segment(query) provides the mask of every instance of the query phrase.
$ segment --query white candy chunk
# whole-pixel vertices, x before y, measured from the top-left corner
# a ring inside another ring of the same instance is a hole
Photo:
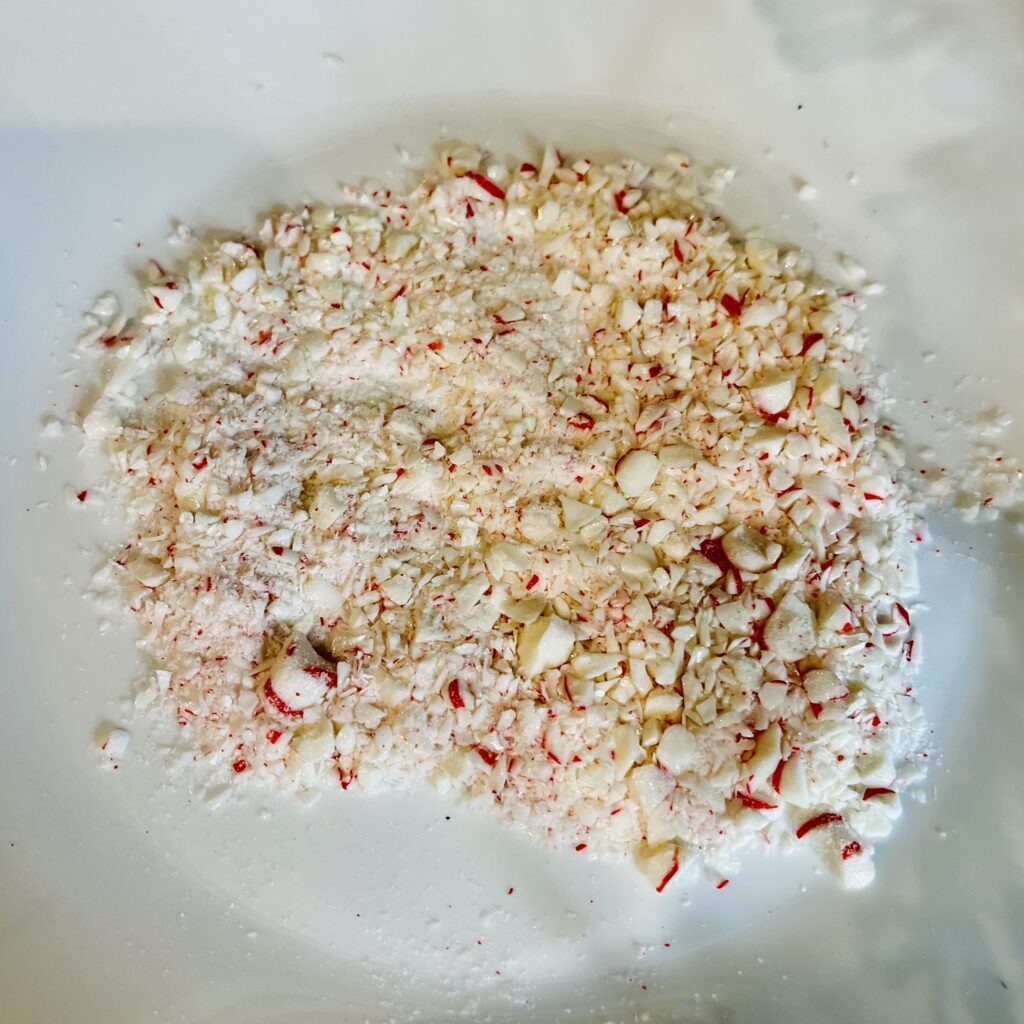
[[[839,595],[832,591],[825,591],[818,600],[817,619],[820,629],[826,629],[840,631],[851,622],[851,613]]]
[[[867,278],[867,270],[847,254],[841,252],[838,256],[837,261],[843,273],[852,283],[857,284],[861,283]]]
[[[898,799],[896,803],[897,815],[892,815],[883,805],[880,797],[865,803],[862,808],[856,809],[848,812],[848,820],[853,830],[868,839],[880,839],[889,835],[892,830],[895,818],[899,813]]]
[[[91,312],[100,318],[104,319],[111,318],[120,312],[120,301],[113,292],[107,291],[102,293],[95,299]]]
[[[758,410],[768,415],[778,415],[787,409],[795,393],[795,374],[771,371],[750,387],[750,392],[753,403]]]
[[[834,370],[830,368],[825,368],[818,374],[814,384],[814,400],[833,407],[838,407],[843,399],[837,376]]]
[[[677,839],[679,828],[677,821],[668,803],[666,802],[644,815],[645,837],[648,844],[656,845],[660,843]]]
[[[407,232],[390,232],[384,242],[385,253],[389,260],[394,261],[401,260],[413,250],[419,244],[419,237],[415,234]]]
[[[659,468],[658,458],[650,452],[639,449],[633,449],[621,457],[615,467],[615,477],[622,494],[628,497],[638,497],[649,491],[657,476]]]
[[[778,466],[773,466],[768,475],[768,484],[771,489],[776,492],[782,492],[787,490],[794,484],[794,478]]]
[[[615,726],[612,735],[612,746],[617,777],[623,777],[640,757],[642,752],[639,731],[635,725],[624,723]]]
[[[297,799],[306,808],[312,807],[322,799],[323,793],[322,789],[304,788],[297,793]]]
[[[380,584],[381,593],[394,603],[401,606],[407,604],[411,597],[414,589],[414,582],[408,575],[398,574]]]
[[[130,744],[131,734],[126,730],[119,728],[113,728],[101,739],[100,748],[105,755],[112,760],[117,760],[125,754]]]
[[[675,530],[675,525],[671,520],[663,519],[653,522],[648,531],[648,541],[651,546],[655,547],[669,538]]]
[[[464,614],[469,612],[479,604],[490,585],[490,581],[485,573],[480,573],[462,584],[457,595],[455,604],[457,609]]]
[[[634,431],[638,434],[643,433],[651,429],[653,425],[671,412],[671,408],[662,403],[653,403],[645,406],[640,413],[634,424]]]
[[[726,631],[734,636],[748,635],[753,617],[751,609],[741,601],[732,601],[719,605],[715,610],[717,620]]]
[[[638,869],[650,882],[657,892],[662,892],[679,870],[683,863],[682,858],[683,854],[680,845],[674,842],[666,842],[654,846],[644,845],[637,850],[634,856]]]
[[[603,485],[598,489],[597,494],[600,500],[602,513],[609,516],[614,515],[628,507],[628,500],[615,488],[607,485]]]
[[[667,770],[677,776],[689,770],[697,759],[699,751],[696,739],[684,725],[670,725],[663,733],[657,747],[657,760]]]
[[[157,588],[170,578],[170,573],[154,560],[145,558],[136,558],[127,563],[126,567],[129,573],[143,586],[150,589]]]
[[[662,320],[664,313],[664,308],[661,300],[649,299],[644,303],[642,317],[642,322],[647,325],[652,326],[657,325]]]
[[[333,726],[329,719],[323,718],[316,722],[301,726],[293,735],[291,741],[291,762],[297,766],[322,760],[331,756],[335,748],[335,740]]]
[[[678,713],[682,707],[682,696],[674,690],[662,687],[652,690],[644,702],[644,712],[646,718],[668,718]]]
[[[859,889],[869,884],[874,879],[874,867],[871,857],[873,850],[870,844],[850,828],[845,819],[825,823],[812,828],[805,834],[803,841],[807,842],[832,874],[836,876],[846,889]]]
[[[221,525],[221,531],[224,538],[229,541],[237,540],[241,536],[245,530],[245,522],[239,519],[231,519]]]
[[[768,619],[764,631],[765,644],[770,651],[785,662],[795,662],[805,657],[814,649],[817,639],[817,632],[814,616],[811,610],[800,598],[791,593],[782,600]]]
[[[697,464],[702,458],[700,451],[694,446],[688,443],[674,443],[663,446],[658,452],[657,456],[660,463],[667,468],[688,468]]]
[[[665,802],[675,789],[676,783],[675,778],[667,771],[653,764],[648,763],[633,769],[628,776],[628,782],[630,793],[644,812],[649,813]]]
[[[660,738],[662,730],[661,724],[655,719],[651,718],[644,721],[641,731],[640,741],[643,748],[650,748],[656,746]]]
[[[608,238],[613,242],[622,242],[623,239],[628,239],[633,232],[633,226],[626,217],[615,217],[607,227]]]
[[[322,486],[316,491],[314,499],[309,511],[311,521],[319,528],[323,530],[329,530],[346,509],[346,503],[340,488],[329,486]]]
[[[310,273],[328,277],[335,277],[340,272],[340,259],[338,254],[330,252],[317,252],[309,254],[306,258],[306,268]]]
[[[653,617],[653,607],[646,595],[641,593],[634,596],[623,609],[623,613],[626,619],[635,624],[643,624],[651,621]]]
[[[661,659],[655,662],[653,668],[654,681],[661,687],[669,688],[673,687],[678,676],[683,656],[681,654],[678,658],[674,657]],[[679,698],[682,702],[682,695],[676,694]]]
[[[850,440],[850,433],[840,412],[828,405],[816,405],[814,415],[818,426],[821,432],[826,439],[837,446],[848,445]]]
[[[516,306],[508,305],[499,310],[495,316],[501,321],[507,324],[521,321],[525,319],[525,313],[523,309]]]
[[[650,692],[652,685],[650,677],[648,674],[646,662],[640,658],[632,657],[628,661],[628,667],[630,679],[637,692],[642,696]]]
[[[271,689],[265,692],[270,709],[280,714],[309,709],[323,701],[329,690],[337,681],[336,667],[321,657],[312,646],[305,634],[296,631],[271,665],[269,684]]]
[[[575,634],[570,624],[560,617],[548,615],[540,618],[521,629],[518,644],[519,668],[525,676],[532,677],[546,670],[559,667],[569,659],[575,642]]]
[[[627,330],[633,327],[640,322],[642,315],[642,308],[633,299],[626,299],[621,302],[616,313],[616,322],[618,327],[622,330]]]
[[[782,680],[769,680],[764,683],[759,692],[759,701],[767,710],[772,711],[780,707],[785,699],[788,691],[788,684]]]
[[[801,575],[805,563],[811,552],[805,547],[799,546],[788,549],[776,565],[776,571],[782,579],[792,580]]]
[[[648,545],[637,545],[623,556],[621,566],[623,573],[636,578],[643,578],[651,575],[657,566],[657,557]]]
[[[111,412],[94,407],[85,417],[82,423],[82,430],[87,440],[95,442],[110,436],[118,431],[121,426],[120,420]]]
[[[231,281],[230,287],[241,294],[249,291],[255,286],[259,278],[259,271],[254,267],[249,267],[245,268],[237,273]]]
[[[244,690],[237,699],[237,707],[247,716],[255,712],[259,704],[259,700],[258,696],[254,691],[248,690]],[[143,694],[140,694],[136,699],[136,705],[140,707],[140,698],[147,697],[146,706],[157,696],[151,691],[147,691]]]
[[[778,722],[774,722],[758,737],[752,756],[746,765],[752,787],[759,787],[764,785],[777,766],[781,756],[781,745],[782,733]]]
[[[577,531],[595,521],[601,517],[601,510],[585,503],[560,495],[560,501],[562,508],[564,525],[567,529]]]
[[[283,252],[278,249],[272,248],[265,251],[263,258],[264,269],[268,275],[275,276],[281,271],[283,264]]]
[[[778,790],[781,796],[789,803],[799,807],[808,807],[810,800],[810,795],[806,767],[802,755],[793,753],[785,763],[781,771]]]
[[[744,249],[747,261],[751,269],[760,274],[775,275],[778,271],[778,251],[774,244],[763,238],[750,238],[745,241]]]
[[[619,666],[623,659],[619,654],[593,652],[585,652],[571,659],[571,667],[578,676],[585,679],[596,679],[606,674]]]
[[[745,308],[740,319],[740,325],[745,328],[756,327],[764,327],[769,325],[777,314],[775,302],[764,299],[755,301]]]
[[[346,606],[345,594],[339,587],[320,577],[314,576],[306,579],[303,585],[303,593],[306,600],[316,614],[326,618],[331,618],[342,613]]]
[[[518,601],[508,600],[501,605],[501,612],[508,617],[511,621],[526,625],[533,623],[538,619],[545,609],[547,602],[542,595],[532,595]]]
[[[166,313],[173,313],[180,305],[183,298],[182,290],[159,286],[147,289],[147,293],[155,306]]]
[[[493,545],[491,550],[494,555],[501,560],[508,570],[514,572],[522,572],[529,568],[530,560],[528,555],[519,544],[509,541],[503,541]]]
[[[556,295],[563,297],[567,296],[572,292],[575,279],[575,273],[572,268],[566,267],[559,272],[553,284],[552,289]]]
[[[756,431],[751,440],[751,446],[755,452],[766,452],[773,457],[777,457],[781,452],[789,432],[777,426],[771,425],[764,425]]]
[[[369,729],[375,729],[386,716],[386,711],[382,708],[368,701],[363,701],[356,705],[354,712],[354,717],[357,723],[364,726]]]
[[[868,787],[891,787],[896,777],[896,771],[894,763],[885,751],[879,751],[857,759],[857,769],[861,782]],[[883,797],[876,797],[873,799],[880,799]]]
[[[804,688],[810,701],[814,703],[824,703],[828,701],[846,695],[847,688],[832,671],[823,669],[809,671],[803,678]]]
[[[740,570],[754,572],[762,572],[775,564],[782,552],[782,546],[745,525],[739,525],[722,537],[723,549],[730,562]]]

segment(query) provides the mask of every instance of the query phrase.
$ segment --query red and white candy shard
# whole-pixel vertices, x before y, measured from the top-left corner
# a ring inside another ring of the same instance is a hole
[[[323,714],[323,702],[330,689],[337,685],[337,667],[317,653],[305,634],[296,632],[282,647],[271,665],[264,691],[270,713],[309,720]]]
[[[636,161],[568,161],[551,146],[534,160],[503,165],[471,146],[453,146],[406,191],[348,188],[339,206],[305,205],[269,217],[252,236],[225,241],[180,234],[182,261],[169,269],[154,262],[134,319],[108,294],[90,312],[82,347],[108,361],[103,394],[81,424],[89,445],[109,456],[110,481],[88,489],[88,509],[110,506],[126,518],[125,546],[103,573],[123,594],[159,672],[139,708],[167,726],[198,770],[240,786],[272,785],[306,794],[396,788],[422,783],[487,802],[531,833],[590,856],[631,854],[659,892],[695,862],[723,887],[742,849],[808,848],[847,886],[871,879],[871,844],[891,830],[903,791],[918,779],[922,721],[907,680],[921,654],[908,603],[916,586],[913,525],[890,428],[876,425],[874,386],[855,317],[861,297],[816,276],[806,255],[759,237],[736,237],[710,206],[731,175],[700,176],[680,153],[651,168]]]

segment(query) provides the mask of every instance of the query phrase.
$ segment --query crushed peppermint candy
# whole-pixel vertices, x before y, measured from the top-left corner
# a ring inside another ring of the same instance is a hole
[[[169,269],[150,261],[144,309],[129,318],[109,294],[98,301],[82,344],[108,361],[107,386],[82,425],[88,443],[109,455],[110,478],[88,494],[125,519],[124,542],[103,573],[122,593],[157,671],[145,714],[176,725],[179,744],[221,780],[311,792],[402,787],[418,782],[491,804],[530,833],[589,856],[631,854],[659,892],[692,862],[725,871],[743,846],[811,848],[847,886],[870,882],[872,846],[900,813],[899,792],[919,777],[923,721],[907,680],[918,657],[908,600],[916,592],[914,515],[892,433],[876,423],[877,394],[856,322],[860,296],[816,276],[806,255],[758,236],[740,237],[708,206],[729,176],[718,170],[706,183],[679,154],[652,168],[629,159],[603,166],[547,149],[538,161],[502,163],[469,146],[454,146],[405,191],[348,188],[341,206],[305,206],[268,218],[254,236],[222,241],[178,230],[184,261]]]

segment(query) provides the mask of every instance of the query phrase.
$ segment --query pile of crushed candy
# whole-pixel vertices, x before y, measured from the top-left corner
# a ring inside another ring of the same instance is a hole
[[[900,453],[880,414],[856,318],[861,297],[816,276],[806,254],[734,232],[715,212],[715,188],[676,153],[654,168],[629,160],[601,166],[547,149],[537,163],[505,164],[472,147],[452,146],[405,191],[348,188],[339,206],[308,205],[268,218],[253,238],[192,238],[179,266],[150,265],[145,310],[129,318],[110,295],[98,301],[84,345],[103,354],[109,371],[101,397],[82,422],[87,444],[109,456],[109,481],[93,491],[122,522],[125,540],[102,574],[130,609],[155,672],[137,704],[176,730],[176,745],[215,777],[306,792],[400,788],[419,782],[491,804],[531,833],[583,854],[632,855],[659,890],[691,862],[722,873],[743,847],[810,847],[848,887],[871,881],[873,841],[890,832],[904,789],[919,779],[923,721],[908,682],[917,656],[907,600],[916,592],[914,510],[899,479]]]

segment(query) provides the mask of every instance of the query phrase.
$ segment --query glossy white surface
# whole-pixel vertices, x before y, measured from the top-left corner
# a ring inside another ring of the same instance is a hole
[[[1022,805],[1024,554],[1014,525],[966,528],[937,517],[923,571],[925,669],[919,686],[939,747],[926,806],[912,807],[879,855],[879,880],[863,894],[841,894],[804,858],[749,862],[722,893],[695,875],[658,897],[629,872],[542,850],[473,813],[426,795],[369,800],[338,796],[305,810],[281,800],[209,802],[166,786],[139,735],[121,772],[99,771],[91,737],[103,719],[119,719],[136,667],[129,629],[99,634],[95,613],[80,599],[98,527],[88,511],[65,503],[64,485],[89,486],[71,441],[39,441],[41,415],[79,401],[68,372],[80,309],[109,284],[127,295],[141,253],[157,253],[174,217],[197,226],[244,226],[270,201],[331,192],[337,179],[396,166],[395,144],[417,151],[444,132],[518,149],[539,136],[571,148],[649,153],[672,143],[741,168],[726,208],[736,222],[812,247],[824,260],[844,248],[889,286],[868,312],[877,352],[892,369],[897,421],[946,456],[958,440],[945,408],[976,409],[993,401],[1022,415],[1024,235],[1024,23],[1014,2],[759,0],[710,3],[343,3],[309,0],[296,15],[271,2],[145,6],[118,0],[95,6],[48,1],[7,14],[0,77],[0,494],[4,739],[0,749],[0,989],[4,1022],[240,1021],[267,1024],[374,1019],[627,1020],[722,1022],[1009,1021],[1024,1020],[1024,809]],[[815,201],[795,198],[794,175],[818,187]],[[1024,455],[1024,432],[1016,424],[1006,444]]]

